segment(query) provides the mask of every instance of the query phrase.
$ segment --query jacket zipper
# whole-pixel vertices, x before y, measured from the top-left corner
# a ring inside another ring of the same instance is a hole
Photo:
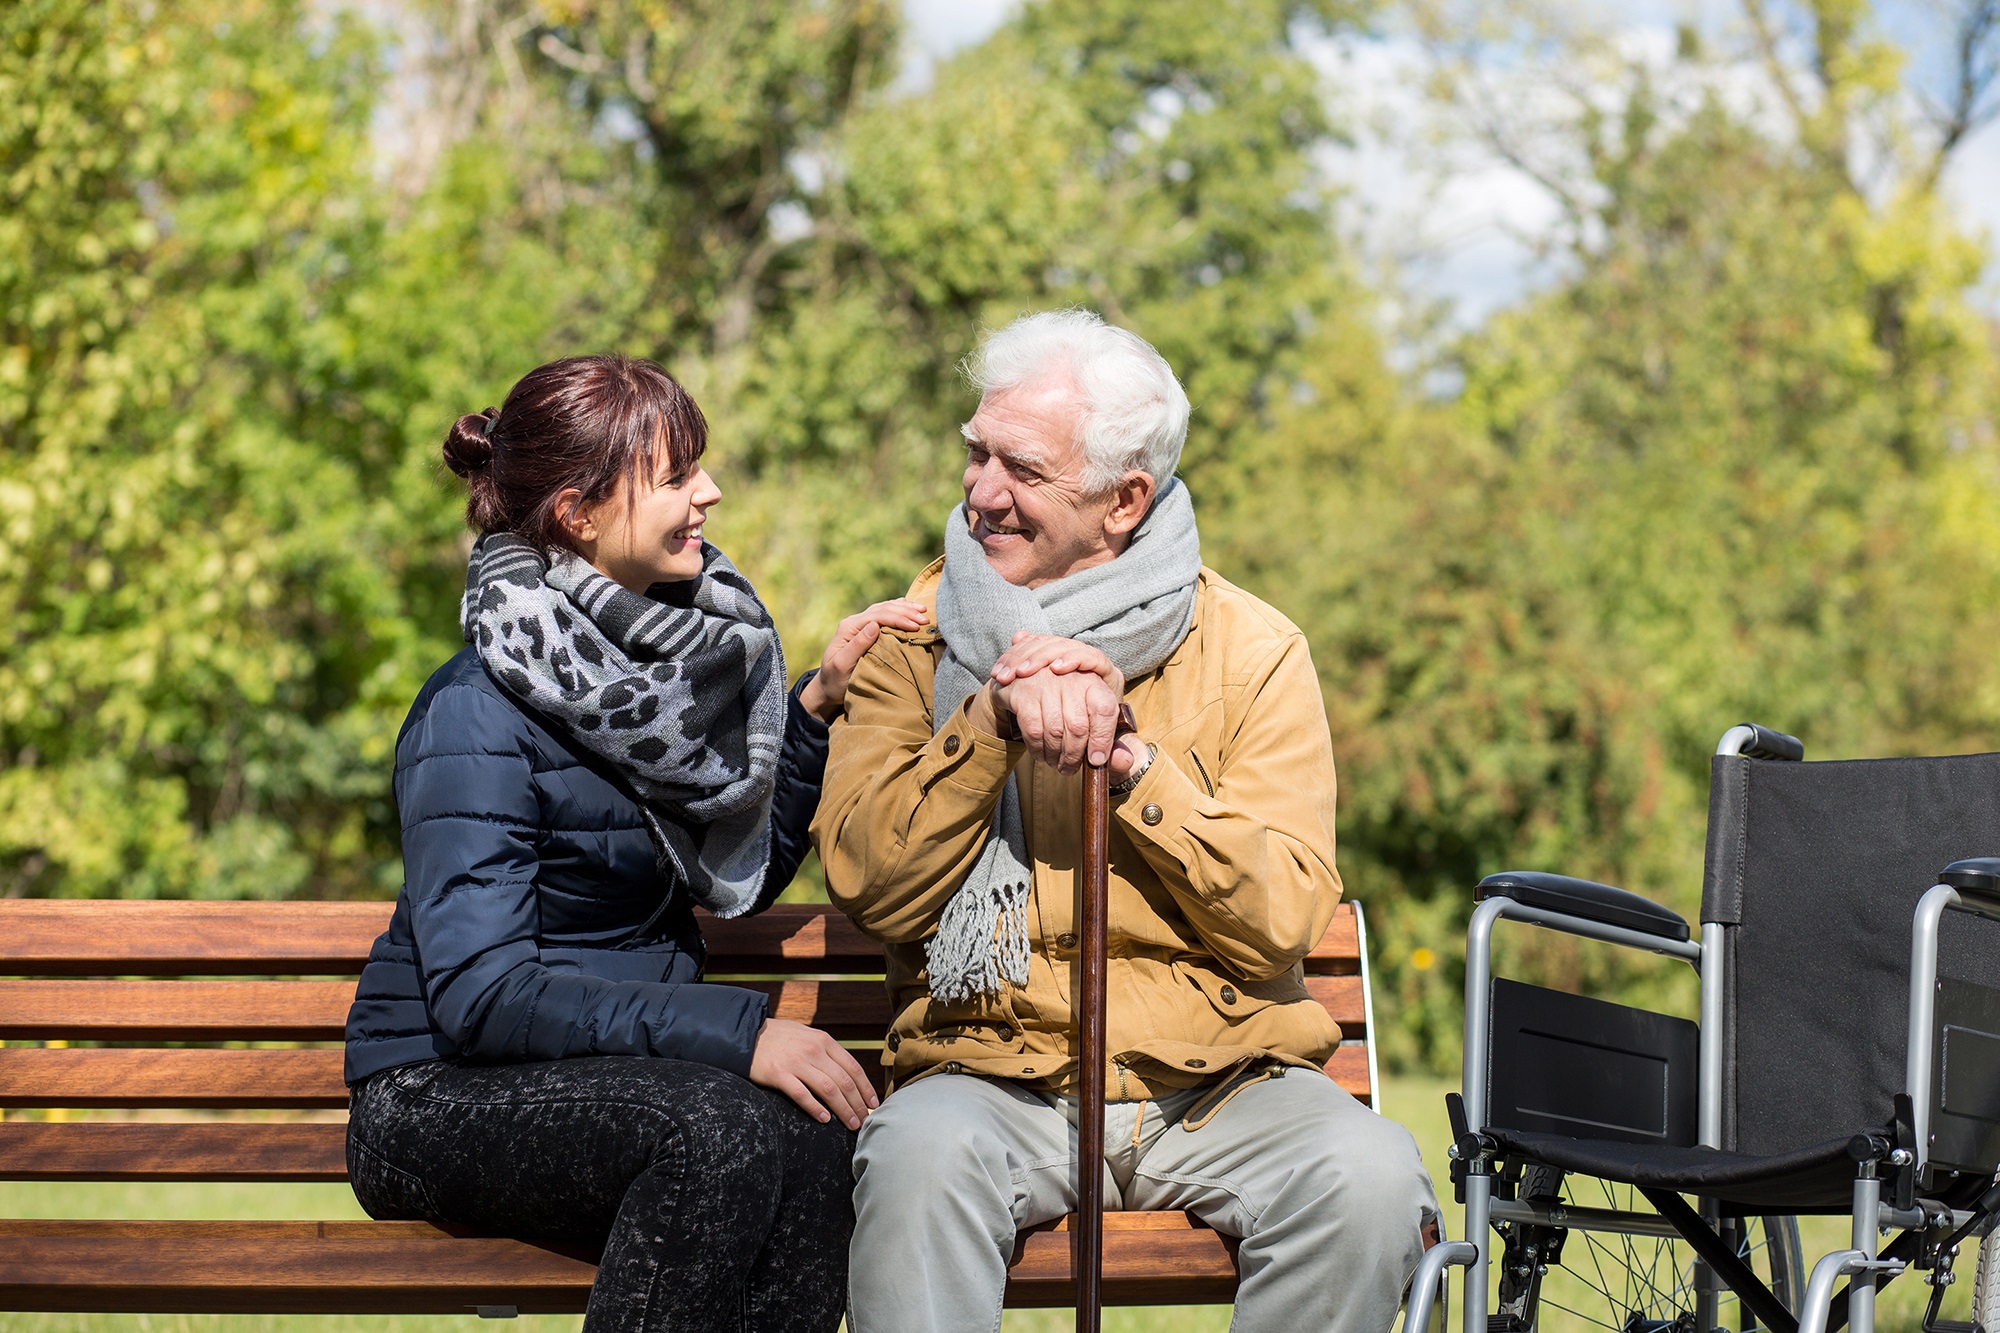
[[[1215,792],[1214,786],[1199,758],[1198,754],[1190,750],[1190,757],[1195,766],[1208,795],[1213,798]]]

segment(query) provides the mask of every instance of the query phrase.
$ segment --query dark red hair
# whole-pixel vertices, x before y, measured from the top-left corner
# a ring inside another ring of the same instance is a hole
[[[706,451],[706,420],[689,394],[669,373],[651,360],[609,354],[560,359],[534,369],[514,384],[501,408],[459,417],[443,442],[443,461],[468,484],[467,523],[481,533],[512,532],[546,549],[575,547],[557,516],[557,499],[567,488],[579,491],[581,507],[598,505],[614,494],[620,477],[659,477],[663,463],[668,474],[680,474]]]

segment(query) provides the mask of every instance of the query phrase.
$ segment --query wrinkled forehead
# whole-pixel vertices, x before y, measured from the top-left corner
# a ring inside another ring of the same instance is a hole
[[[1079,428],[1085,404],[1082,389],[1066,370],[1017,385],[987,391],[971,419],[960,428],[968,443],[1009,461],[1057,468],[1078,456]]]

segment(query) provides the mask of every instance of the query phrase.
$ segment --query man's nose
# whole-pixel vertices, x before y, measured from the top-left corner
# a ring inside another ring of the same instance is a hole
[[[990,458],[976,469],[968,468],[967,502],[972,509],[1004,509],[1009,504],[1005,469],[998,459]]]

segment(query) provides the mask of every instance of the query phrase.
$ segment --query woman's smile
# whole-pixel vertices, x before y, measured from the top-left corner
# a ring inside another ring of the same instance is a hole
[[[586,559],[621,585],[641,594],[655,583],[691,580],[701,575],[703,535],[708,511],[723,498],[708,472],[697,463],[686,473],[661,480],[635,484],[628,476],[605,502],[589,511],[590,535],[578,542]]]

